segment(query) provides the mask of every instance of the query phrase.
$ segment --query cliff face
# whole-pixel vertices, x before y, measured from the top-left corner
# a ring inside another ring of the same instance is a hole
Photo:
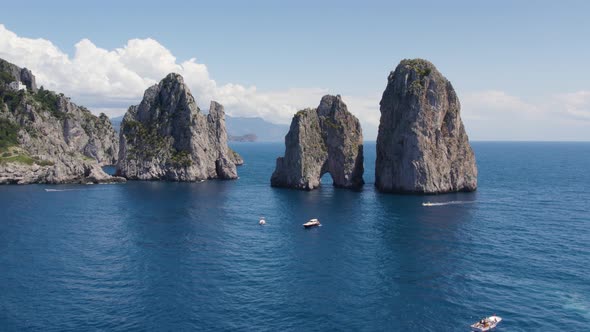
[[[150,180],[194,181],[217,178],[224,179],[237,179],[236,163],[240,160],[227,146],[227,136],[223,106],[212,101],[208,116],[202,113],[180,75],[171,73],[158,84],[146,89],[143,99],[139,105],[130,107],[121,124],[119,158],[117,165],[117,173],[129,179]]]
[[[119,182],[125,180],[111,177],[102,171],[100,164],[111,164],[115,162],[118,150],[118,140],[108,118],[104,115],[97,117],[85,108],[76,105],[63,95],[42,89],[37,90],[34,76],[28,70],[19,68],[2,60],[0,64],[0,76],[4,78],[0,83],[0,183],[56,183]],[[23,79],[28,88],[18,91],[11,89],[6,81]]]
[[[460,103],[450,82],[429,61],[418,59],[413,60],[403,60],[389,76],[387,86],[383,94],[380,104],[381,117],[377,141],[376,178],[376,187],[382,192],[416,193],[430,194],[461,191],[472,191],[477,189],[477,169],[474,154],[470,146],[467,135],[460,117]]]
[[[332,177],[334,186],[354,189],[358,189],[364,184],[363,177],[363,143],[361,126],[357,118],[349,112],[339,96],[332,96],[328,95],[323,97],[318,109],[307,109],[299,112],[294,116],[288,133],[285,138],[285,156],[277,158],[276,168],[271,178],[271,186],[310,190],[319,187],[321,176],[328,172]]]

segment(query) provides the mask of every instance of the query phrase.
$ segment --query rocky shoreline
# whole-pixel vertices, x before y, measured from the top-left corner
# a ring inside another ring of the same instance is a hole
[[[28,69],[21,68],[0,59],[0,144],[0,184],[19,184],[42,183],[52,184],[75,183],[102,183],[125,182],[124,178],[108,176],[99,166],[115,162],[118,150],[118,140],[109,120],[105,115],[95,116],[87,109],[73,103],[65,96],[36,86],[35,77]],[[22,88],[18,83],[25,83]]]

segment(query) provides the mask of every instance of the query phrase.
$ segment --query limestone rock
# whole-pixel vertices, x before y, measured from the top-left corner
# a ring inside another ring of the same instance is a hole
[[[244,161],[242,157],[236,152],[233,149],[229,148],[230,158],[232,161],[236,166],[240,166],[244,164]]]
[[[121,124],[119,158],[117,165],[117,174],[129,179],[148,180],[193,181],[217,178],[224,179],[234,179],[238,177],[235,163],[236,159],[227,147],[227,133],[225,127],[225,114],[222,105],[212,101],[208,116],[202,113],[180,75],[171,73],[158,84],[146,89],[143,99],[139,105],[130,107]]]
[[[271,178],[271,185],[277,187],[286,187],[307,190],[311,190],[319,187],[321,176],[328,172],[332,177],[334,186],[353,189],[360,189],[364,183],[362,176],[364,171],[363,160],[363,141],[362,132],[359,120],[347,110],[347,107],[340,96],[325,95],[322,99],[318,108],[300,111],[294,116],[288,133],[285,137],[285,156],[277,158],[275,170]]]
[[[380,191],[387,192],[430,194],[463,191],[474,191],[477,187],[477,168],[475,158],[460,116],[460,103],[451,83],[428,61],[420,59],[403,60],[389,76],[387,86],[383,94],[380,104],[381,117],[377,141],[377,154],[375,174],[376,178],[376,186]]]
[[[14,81],[19,81],[23,84],[27,86],[27,90],[33,92],[37,92],[37,88],[35,78],[31,71],[25,68],[20,68],[17,66],[2,59],[0,59],[0,84],[8,84]]]
[[[0,59],[0,77],[6,78],[0,84],[0,149],[0,184],[13,183],[21,184],[34,183],[103,183],[124,181],[124,179],[111,177],[102,171],[100,165],[113,164],[117,158],[118,140],[108,118],[104,115],[97,117],[85,108],[76,105],[63,95],[42,89],[37,90],[34,77],[31,72]],[[8,81],[18,74],[27,86],[27,90],[15,91],[8,88]]]

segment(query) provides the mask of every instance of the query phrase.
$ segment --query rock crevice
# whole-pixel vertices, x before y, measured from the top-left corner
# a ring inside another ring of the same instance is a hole
[[[322,99],[318,108],[299,111],[293,118],[289,131],[285,138],[285,156],[277,158],[275,170],[271,178],[271,185],[277,187],[285,187],[306,190],[312,190],[320,186],[320,179],[326,172],[332,176],[334,186],[352,189],[360,189],[364,183],[363,178],[363,141],[362,132],[359,120],[348,111],[347,107],[340,96],[325,95]]]
[[[474,191],[477,187],[477,168],[474,155],[460,116],[460,103],[451,83],[428,61],[420,59],[403,60],[389,76],[387,85],[380,103],[381,116],[377,141],[377,155],[375,172],[376,186],[380,191],[387,192],[429,194],[463,191]]]

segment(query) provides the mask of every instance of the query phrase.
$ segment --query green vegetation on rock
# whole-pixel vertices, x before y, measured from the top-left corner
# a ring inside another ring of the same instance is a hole
[[[19,126],[6,119],[0,119],[0,150],[5,149],[11,146],[18,145],[18,134]]]
[[[49,90],[45,90],[42,85],[37,92],[33,96],[34,100],[40,104],[41,108],[46,110],[50,112],[54,116],[59,119],[63,119],[65,117],[65,113],[59,111],[58,106],[59,99],[59,95]]]
[[[8,89],[0,89],[0,100],[5,104],[6,104],[11,112],[14,112],[18,106],[22,101],[25,95],[25,91],[23,90],[19,91],[15,91]]]
[[[130,138],[134,141],[133,148],[129,150],[130,157],[133,159],[140,159],[153,158],[163,151],[167,144],[166,139],[157,132],[156,128],[152,126],[149,130],[142,123],[132,120],[130,121],[125,121],[121,130],[128,139]]]
[[[331,119],[327,117],[323,117],[323,122],[329,126],[330,127],[337,130],[342,129],[342,126],[338,124]]]
[[[400,64],[412,70],[418,74],[418,79],[412,82],[409,89],[419,92],[424,86],[424,78],[428,76],[432,73],[432,64],[426,60],[420,59],[404,59]]]
[[[186,167],[191,166],[193,162],[192,161],[190,153],[187,151],[182,151],[174,150],[174,151],[171,156],[170,160],[171,164],[177,167]]]
[[[426,60],[417,58],[419,59],[408,59],[402,60],[401,64],[405,66],[409,67],[418,72],[423,76],[430,74],[431,70],[432,64]]]
[[[7,84],[8,84],[15,80],[14,79],[11,74],[5,71],[0,71],[0,82]]]
[[[53,162],[39,159],[40,158],[33,158],[27,155],[17,154],[3,153],[0,159],[0,164],[11,163],[18,163],[22,164],[31,165],[36,164],[40,166],[53,166],[54,164]]]

